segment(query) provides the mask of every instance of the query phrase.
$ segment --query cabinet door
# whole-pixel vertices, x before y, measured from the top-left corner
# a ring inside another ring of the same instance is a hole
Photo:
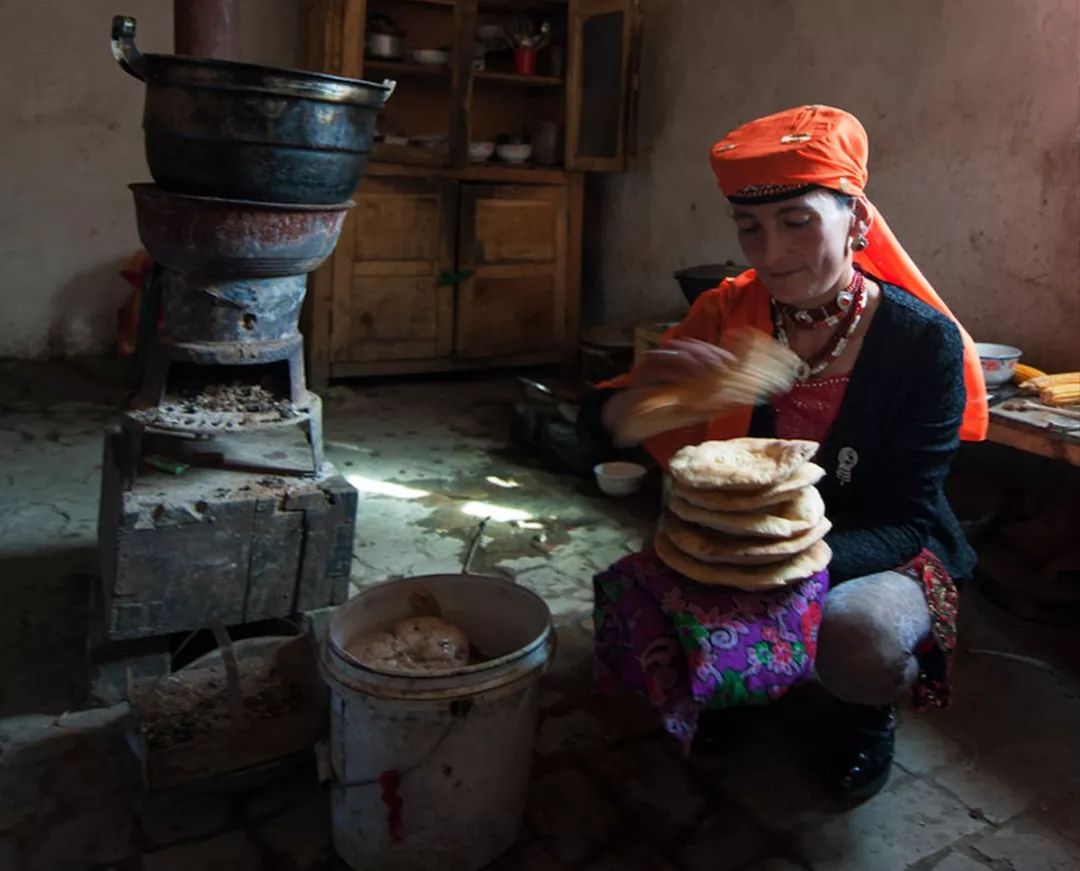
[[[623,171],[628,168],[632,157],[639,77],[641,26],[638,0],[571,0],[569,19],[569,60],[567,90],[566,166],[570,169],[585,171]]]
[[[567,310],[567,188],[562,186],[462,185],[459,267],[468,277],[459,285],[455,355],[464,358],[520,357],[551,352],[556,358],[566,334]]]
[[[368,177],[354,196],[356,205],[349,216],[335,255],[332,324],[332,363],[443,358],[451,353],[453,329],[453,287],[445,279],[453,269],[456,216],[456,183],[433,179]]]

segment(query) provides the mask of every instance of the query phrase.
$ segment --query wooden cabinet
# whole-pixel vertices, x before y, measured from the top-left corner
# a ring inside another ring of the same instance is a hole
[[[308,0],[302,4],[308,67],[348,76],[398,81],[397,88],[380,118],[380,134],[391,140],[378,142],[334,256],[312,278],[305,318],[310,380],[317,386],[328,378],[555,362],[573,358],[578,340],[584,171],[624,171],[632,162],[641,27],[637,0]],[[475,48],[480,33],[521,14],[552,25],[552,47],[540,53],[536,75],[523,75],[513,67],[513,52],[495,51],[478,63]],[[405,33],[406,55],[396,60],[364,58],[365,25],[374,14],[391,19]],[[523,165],[469,162],[470,143],[509,136],[534,141],[534,158]],[[424,66],[411,57],[414,49],[445,49],[446,64]],[[540,139],[558,132],[559,148],[540,149]]]
[[[388,360],[416,360],[444,358],[452,353],[454,322],[454,288],[442,280],[454,268],[457,198],[457,183],[434,179],[388,179],[372,178],[355,194],[355,207],[343,231],[334,259],[331,329],[331,364],[357,364]]]
[[[493,185],[464,184],[461,193],[459,263],[466,276],[458,288],[455,354],[469,360],[541,354],[558,360],[567,334],[567,188],[562,186]]]

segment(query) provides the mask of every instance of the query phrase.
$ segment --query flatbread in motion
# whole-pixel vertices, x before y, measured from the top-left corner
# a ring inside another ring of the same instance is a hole
[[[730,366],[710,376],[682,383],[635,388],[640,394],[640,398],[619,424],[613,434],[616,444],[623,446],[637,444],[660,433],[705,422],[734,409],[766,402],[774,396],[789,391],[794,384],[802,362],[796,354],[765,333],[751,327],[733,331],[725,337],[724,348],[735,357]]]

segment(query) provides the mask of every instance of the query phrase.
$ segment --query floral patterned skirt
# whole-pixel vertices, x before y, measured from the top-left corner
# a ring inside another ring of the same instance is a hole
[[[626,557],[594,577],[595,629],[594,688],[599,692],[612,692],[621,687],[640,692],[659,710],[665,727],[689,751],[701,710],[770,702],[813,675],[819,629],[829,586],[827,570],[778,590],[755,592],[699,584],[670,569],[651,550]],[[948,705],[948,670],[955,644],[956,588],[936,557],[925,551],[898,570],[922,584],[931,613],[933,632],[917,653],[921,669],[913,693],[916,709]]]
[[[695,735],[699,710],[765,703],[784,694],[790,687],[812,677],[819,628],[828,587],[828,572],[821,572],[797,584],[771,591],[755,592],[699,584],[670,569],[652,551],[627,556],[594,578],[595,689],[608,693],[622,686],[642,693],[659,709],[666,729],[688,749]]]

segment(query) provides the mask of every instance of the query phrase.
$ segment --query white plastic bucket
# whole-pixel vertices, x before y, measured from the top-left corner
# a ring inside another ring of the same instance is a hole
[[[333,773],[331,808],[333,841],[340,857],[356,870],[379,871],[386,869],[474,871],[488,864],[511,846],[519,832],[524,806],[538,709],[539,681],[552,655],[555,641],[550,612],[542,598],[500,577],[463,574],[426,576],[387,582],[366,589],[334,612],[321,658],[323,675],[331,691],[330,753]],[[409,676],[378,671],[363,666],[346,652],[351,640],[410,615],[410,593],[421,590],[435,596],[445,620],[462,628],[475,648],[491,659],[481,663],[433,675]]]

